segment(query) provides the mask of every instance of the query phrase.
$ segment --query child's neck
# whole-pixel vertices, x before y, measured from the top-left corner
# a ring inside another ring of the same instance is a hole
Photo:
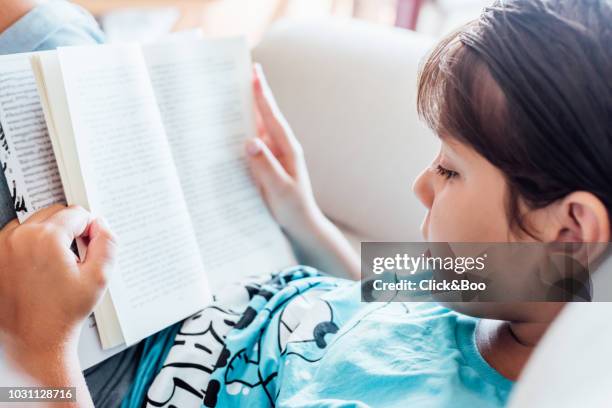
[[[503,376],[511,380],[516,381],[535,347],[553,320],[545,323],[518,323],[484,319],[479,322],[476,334],[476,343],[481,354],[486,361]]]

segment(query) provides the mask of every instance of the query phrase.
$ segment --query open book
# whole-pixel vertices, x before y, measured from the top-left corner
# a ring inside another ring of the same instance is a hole
[[[102,347],[95,358],[91,347],[81,355],[86,367],[110,355],[101,350],[132,344],[202,309],[222,286],[248,276],[268,274],[294,263],[290,247],[269,213],[249,175],[243,152],[245,139],[255,135],[251,88],[251,66],[248,48],[242,39],[197,40],[150,45],[108,45],[60,48],[56,51],[0,57],[0,86],[10,92],[0,92],[0,117],[7,143],[0,155],[20,219],[37,209],[58,202],[80,205],[105,218],[120,241],[116,273],[110,280],[108,292],[93,312]],[[94,337],[85,328],[81,340]]]

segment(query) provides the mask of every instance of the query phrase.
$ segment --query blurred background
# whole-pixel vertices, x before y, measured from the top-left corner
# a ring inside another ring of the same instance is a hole
[[[359,19],[387,26],[395,26],[402,29],[413,30],[436,37],[442,35],[462,23],[478,15],[483,6],[490,4],[491,0],[73,0],[95,15],[106,32],[110,41],[153,41],[170,32],[194,29],[201,29],[206,36],[246,35],[252,45],[257,43],[263,34],[277,20],[286,18],[297,19],[304,19],[330,16]]]

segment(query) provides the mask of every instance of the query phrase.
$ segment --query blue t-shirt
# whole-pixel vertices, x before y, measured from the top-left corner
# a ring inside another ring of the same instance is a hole
[[[63,0],[51,0],[36,7],[0,34],[0,55],[54,49],[59,46],[82,45],[103,42],[103,34],[93,17],[78,7]],[[16,216],[11,195],[6,182],[3,171],[0,170],[0,228]],[[0,127],[0,140],[2,131]]]
[[[204,398],[204,406],[229,406],[252,407],[276,406],[291,407],[490,407],[504,406],[513,384],[488,365],[479,353],[475,341],[475,330],[478,321],[432,303],[361,303],[358,283],[313,274],[312,269],[300,267],[284,272],[281,277],[260,289],[250,302],[242,317],[225,338],[225,348],[211,376]]]

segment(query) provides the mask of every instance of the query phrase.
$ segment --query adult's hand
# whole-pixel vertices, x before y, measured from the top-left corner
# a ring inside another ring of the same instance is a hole
[[[61,386],[84,386],[76,354],[77,344],[80,327],[103,293],[115,259],[116,241],[109,229],[99,220],[94,220],[88,212],[79,207],[67,207],[57,205],[37,212],[21,225],[15,220],[0,231],[0,326],[3,348],[8,356],[29,375],[42,385]],[[81,262],[71,249],[72,242],[78,237],[87,243],[87,255]]]

